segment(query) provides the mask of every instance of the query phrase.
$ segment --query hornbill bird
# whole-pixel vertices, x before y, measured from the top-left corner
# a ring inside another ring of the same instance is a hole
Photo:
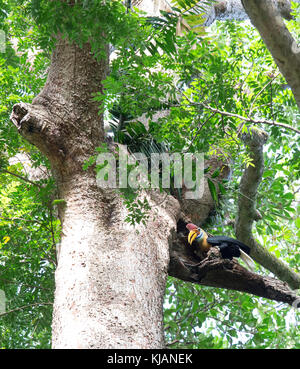
[[[250,248],[246,245],[240,241],[226,236],[217,236],[211,237],[202,229],[191,223],[190,223],[185,226],[189,230],[188,241],[191,246],[193,242],[197,242],[197,247],[203,252],[207,252],[213,245],[218,247],[223,258],[232,260],[233,257],[240,257],[252,271],[255,267],[255,264],[249,255],[250,253]]]

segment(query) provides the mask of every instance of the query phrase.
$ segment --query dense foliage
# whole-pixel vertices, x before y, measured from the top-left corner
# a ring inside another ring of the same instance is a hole
[[[299,112],[289,89],[256,31],[249,23],[226,22],[215,24],[209,29],[179,37],[176,33],[177,16],[164,13],[159,17],[149,17],[124,7],[120,1],[38,1],[0,0],[0,27],[6,34],[6,49],[0,55],[0,286],[6,297],[6,311],[0,311],[0,348],[49,348],[51,338],[51,318],[54,289],[55,248],[59,240],[60,225],[56,215],[56,191],[47,161],[36,149],[21,138],[8,119],[13,105],[19,101],[30,102],[41,89],[45,81],[50,60],[51,49],[55,43],[54,34],[60,32],[81,45],[90,39],[95,57],[102,58],[104,39],[115,47],[111,65],[111,72],[105,82],[106,94],[93,96],[104,111],[108,123],[114,121],[115,135],[118,140],[133,139],[139,123],[133,124],[144,114],[150,121],[144,132],[144,139],[138,146],[149,142],[149,150],[155,146],[177,152],[204,152],[207,156],[216,152],[228,161],[232,169],[231,179],[223,184],[216,209],[206,225],[211,233],[233,235],[239,182],[244,165],[252,165],[239,136],[251,124],[233,115],[284,123],[294,127],[299,121]],[[165,302],[165,327],[167,343],[173,348],[215,348],[234,347],[299,348],[298,316],[290,307],[245,294],[217,289],[193,286],[169,277]],[[260,126],[270,134],[265,154],[265,172],[258,196],[258,208],[264,218],[256,224],[255,235],[266,248],[299,272],[300,256],[296,241],[299,237],[300,219],[297,215],[296,200],[299,183],[299,149],[295,131],[264,123]],[[291,20],[288,25],[296,37],[300,38],[299,22]],[[43,174],[37,181],[31,180],[35,168],[41,168]],[[258,273],[269,273],[258,266]],[[32,168],[27,166],[30,157]]]

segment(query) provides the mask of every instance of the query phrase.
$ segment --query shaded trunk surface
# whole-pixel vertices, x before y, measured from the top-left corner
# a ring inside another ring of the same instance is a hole
[[[164,236],[164,229],[172,219],[165,213],[165,219],[150,227],[139,227],[135,229],[123,222],[127,212],[116,194],[99,191],[92,179],[81,177],[65,186],[63,196],[67,203],[64,215],[61,248],[56,276],[56,288],[53,321],[53,348],[160,348],[164,347],[162,306],[169,259],[168,248],[168,239]]]
[[[20,103],[15,106],[11,118],[21,134],[30,142],[38,147],[49,159],[55,175],[60,199],[65,200],[59,211],[62,227],[62,236],[58,258],[58,266],[56,272],[56,287],[53,318],[53,348],[160,348],[164,347],[162,306],[169,259],[169,246],[170,230],[176,228],[176,213],[174,206],[161,208],[159,220],[153,219],[150,226],[130,227],[124,220],[127,214],[124,206],[117,192],[107,189],[102,189],[97,186],[94,169],[83,171],[82,166],[104,139],[103,118],[98,113],[99,105],[91,100],[92,94],[102,90],[101,83],[107,72],[107,60],[95,61],[87,45],[82,49],[65,41],[59,40],[56,48],[53,53],[48,79],[44,88],[31,104]],[[156,206],[154,201],[149,197],[150,204]]]

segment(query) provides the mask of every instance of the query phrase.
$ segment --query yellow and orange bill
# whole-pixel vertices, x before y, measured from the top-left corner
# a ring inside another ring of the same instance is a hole
[[[188,243],[191,245],[197,236],[198,234],[198,230],[192,230],[189,232],[188,239]]]

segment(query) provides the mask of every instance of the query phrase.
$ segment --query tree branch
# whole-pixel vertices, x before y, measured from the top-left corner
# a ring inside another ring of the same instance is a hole
[[[251,21],[259,32],[268,49],[272,55],[279,69],[290,86],[296,100],[298,106],[300,109],[300,48],[286,26],[281,15],[279,10],[274,1],[268,0],[242,0],[243,5]]]
[[[20,175],[9,171],[5,169],[1,169],[0,172],[1,172],[14,176],[19,179],[28,183],[30,183],[30,184],[38,187],[41,188],[41,186],[39,184],[32,181],[27,178],[24,177]]]
[[[262,179],[264,169],[263,150],[264,143],[266,142],[267,136],[265,132],[254,128],[252,128],[249,134],[242,135],[242,138],[250,150],[253,166],[248,166],[244,171],[240,184],[238,203],[238,212],[235,226],[235,230],[237,238],[248,245],[251,249],[251,257],[267,269],[276,275],[280,279],[288,283],[290,287],[295,289],[300,288],[300,275],[295,272],[280,260],[273,255],[255,240],[252,231],[252,227],[255,220],[257,220],[256,199],[258,187]]]
[[[200,262],[196,262],[195,256],[191,256],[187,242],[183,245],[183,239],[179,236],[175,242],[177,251],[172,250],[169,268],[169,275],[190,282],[212,287],[224,288],[248,293],[280,302],[283,302],[295,307],[300,307],[300,298],[290,289],[286,283],[271,277],[262,276],[251,272],[241,266],[238,262],[220,258],[220,254],[217,248],[211,248],[208,253],[207,257]],[[178,243],[182,244],[180,253],[178,247]]]
[[[203,103],[200,103],[202,106],[212,111],[220,114],[224,116],[227,116],[237,118],[245,122],[256,124],[264,124],[274,126],[276,126],[291,130],[299,134],[300,134],[300,130],[287,124],[274,121],[271,121],[262,119],[255,119],[250,117],[246,117],[236,114],[220,110]]]
[[[213,112],[213,113],[217,113],[223,116],[233,117],[245,122],[255,124],[263,124],[273,126],[277,126],[286,129],[291,130],[299,134],[300,134],[300,130],[294,127],[281,122],[265,120],[266,119],[256,119],[249,117],[245,117],[238,114],[232,113],[215,108],[207,104],[201,102],[197,102],[197,103],[192,101],[184,94],[182,95],[188,100],[189,104],[190,105],[195,106],[199,105]]]

